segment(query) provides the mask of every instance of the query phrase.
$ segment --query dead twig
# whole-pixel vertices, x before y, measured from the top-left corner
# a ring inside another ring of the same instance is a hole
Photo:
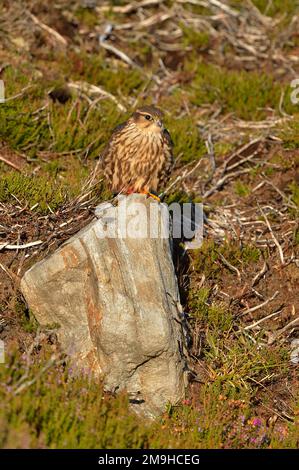
[[[259,325],[263,322],[267,320],[280,313],[281,313],[281,309],[279,310],[274,312],[270,314],[265,317],[264,317],[248,326],[244,327],[244,330],[248,330],[253,329]]]
[[[273,296],[268,299],[260,304],[256,306],[249,308],[242,312],[240,313],[242,314],[238,315],[239,318],[244,316],[245,315],[249,313],[251,313],[262,308],[267,305],[267,304],[275,299],[279,293],[279,291],[276,291],[273,295]]]
[[[263,267],[262,267],[261,271],[254,277],[254,278],[251,285],[254,287],[264,275],[269,269],[269,267],[265,260]]]
[[[284,266],[285,264],[284,256],[283,251],[280,244],[275,236],[269,221],[266,215],[262,209],[263,208],[259,207],[261,213],[266,223],[272,238],[278,250],[281,262],[281,265]]]
[[[221,260],[226,267],[237,274],[239,280],[241,279],[241,275],[239,270],[229,262],[228,261],[220,252],[217,252],[221,259]]]
[[[34,23],[53,37],[55,38],[55,40],[65,47],[67,46],[67,42],[65,38],[58,33],[57,31],[50,27],[45,24],[40,20],[33,14],[30,12],[28,12],[29,17],[31,18]]]
[[[0,161],[4,162],[7,165],[11,167],[20,172],[21,172],[21,168],[17,165],[4,157],[0,155]]]
[[[125,106],[124,106],[118,101],[116,97],[102,88],[103,87],[93,85],[83,81],[73,82],[72,81],[67,83],[69,87],[74,89],[79,92],[83,92],[87,94],[88,95],[101,95],[106,97],[112,100],[117,106],[120,111],[125,112],[126,110]]]
[[[10,250],[14,250],[25,249],[35,246],[41,245],[44,242],[40,240],[38,240],[36,241],[21,245],[2,244],[0,244],[0,251],[4,249]]]

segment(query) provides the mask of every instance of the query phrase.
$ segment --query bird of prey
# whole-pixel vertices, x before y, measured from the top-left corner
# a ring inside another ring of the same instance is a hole
[[[154,197],[158,192],[159,185],[164,186],[169,177],[173,164],[173,154],[172,152],[173,144],[169,133],[163,124],[163,112],[154,106],[145,106],[136,110],[127,121],[116,127],[112,134],[110,139],[101,156],[104,173],[108,181],[110,188],[113,193],[122,193],[126,194],[135,193],[143,193]]]

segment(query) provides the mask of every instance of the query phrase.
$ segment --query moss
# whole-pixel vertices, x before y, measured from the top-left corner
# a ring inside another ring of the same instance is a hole
[[[204,241],[204,242],[200,249],[194,251],[194,267],[198,273],[203,274],[208,278],[219,279],[223,269],[227,269],[221,260],[221,255],[231,264],[236,267],[242,267],[247,265],[250,263],[256,263],[259,259],[261,254],[260,250],[253,246],[249,245],[243,245],[239,246],[238,244],[226,242],[219,246],[213,241]]]
[[[291,199],[295,205],[299,208],[299,184],[294,181],[289,185],[289,189],[291,192]]]
[[[241,197],[245,197],[249,195],[250,193],[250,188],[240,180],[237,180],[234,186],[235,193],[239,196]]]
[[[20,320],[22,328],[28,333],[36,333],[38,326],[37,320],[35,318],[33,314],[27,307],[23,301],[19,298],[17,298],[15,302],[14,309],[17,315]]]
[[[74,14],[80,23],[81,22],[87,26],[91,28],[93,28],[98,24],[99,20],[98,15],[97,15],[95,10],[85,7],[80,6],[75,10]]]
[[[181,28],[183,32],[183,45],[186,47],[191,46],[193,50],[203,50],[207,48],[208,48],[210,42],[210,38],[209,34],[205,32],[197,31],[195,29],[187,27],[182,24],[181,23]]]
[[[284,127],[280,130],[279,135],[283,140],[283,144],[285,148],[293,150],[299,148],[299,120],[297,115],[296,119],[292,120],[288,125]]]
[[[201,137],[198,129],[192,118],[187,116],[182,119],[173,119],[169,122],[169,126],[166,118],[166,124],[168,127],[172,138],[174,143],[175,155],[180,157],[180,161],[183,163],[188,163],[194,160],[200,159],[206,152],[206,148],[204,142]]]
[[[52,103],[48,97],[48,91],[61,82],[58,80],[46,81],[39,78],[35,78],[30,89],[23,91],[23,95],[0,106],[0,135],[13,148],[24,153],[32,158],[36,158],[41,151],[62,152],[82,152],[84,157],[96,157],[108,139],[112,130],[122,119],[115,103],[109,99],[101,101],[97,106],[91,106],[83,96],[76,100],[75,95],[63,105],[58,102]],[[137,71],[118,70],[114,72],[105,68],[99,58],[94,63],[90,60],[86,60],[86,70],[82,77],[79,73],[73,75],[72,79],[86,79],[86,75],[90,75],[91,83],[102,85],[109,91],[116,93],[130,93],[141,84],[142,80]],[[29,80],[33,73],[31,69],[17,70],[9,68],[5,75],[6,90],[7,96],[14,96],[22,91],[29,84]],[[92,78],[98,78],[93,83]],[[66,62],[65,67],[70,64]]]
[[[11,172],[1,177],[0,184],[0,201],[16,203],[16,198],[20,203],[22,205],[27,205],[27,207],[32,207],[38,204],[37,211],[46,212],[50,209],[55,211],[66,199],[66,192],[62,185],[44,176],[28,176],[15,172]]]
[[[190,91],[192,91],[191,101],[194,105],[199,106],[208,103],[216,103],[222,108],[222,112],[227,113],[231,112],[241,119],[250,120],[255,120],[264,119],[267,114],[265,108],[270,107],[278,109],[281,92],[280,85],[268,74],[257,72],[238,71],[228,70],[210,64],[202,63],[195,65],[198,61],[194,59],[194,61],[189,60],[186,66],[189,70],[193,70],[195,74]],[[230,92],[234,89],[234,93]]]
[[[190,304],[192,313],[192,318],[199,320],[206,324],[213,330],[217,330],[219,333],[225,331],[229,331],[232,327],[233,317],[231,313],[224,305],[220,304],[210,303],[209,301],[210,293],[210,289],[205,288],[191,292],[190,300]]]
[[[93,54],[82,52],[79,55],[74,53],[70,55],[69,60],[65,62],[63,68],[65,75],[69,76],[72,80],[83,80],[94,85],[102,86],[105,90],[120,98],[126,97],[132,95],[136,95],[140,90],[144,82],[144,77],[141,71],[135,68],[131,69],[119,62],[115,65],[111,65],[111,63],[105,60],[105,53],[100,51],[98,54]]]
[[[169,205],[175,202],[177,202],[181,204],[186,203],[190,203],[191,201],[190,195],[181,190],[180,190],[170,194],[166,197],[164,202]]]
[[[294,232],[293,240],[295,245],[299,245],[299,228],[297,228]]]
[[[252,0],[252,3],[265,15],[273,17],[279,15],[284,17],[287,16],[289,17],[295,14],[298,9],[298,5],[296,1],[292,0]],[[237,7],[244,5],[244,0],[232,0],[232,5]]]

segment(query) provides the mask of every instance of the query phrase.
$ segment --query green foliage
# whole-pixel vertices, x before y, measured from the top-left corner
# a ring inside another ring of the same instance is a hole
[[[0,448],[129,448],[174,448],[267,447],[279,441],[279,433],[274,433],[259,419],[255,418],[251,404],[250,390],[242,385],[242,381],[274,371],[281,365],[279,357],[275,355],[266,361],[266,352],[258,352],[254,346],[241,349],[237,345],[231,350],[223,346],[222,339],[216,346],[216,350],[209,339],[210,343],[205,350],[206,360],[211,372],[215,375],[214,380],[203,385],[197,398],[198,406],[194,407],[189,399],[179,406],[169,406],[161,418],[153,422],[144,421],[129,411],[127,397],[123,392],[115,396],[104,394],[101,383],[86,375],[77,375],[68,364],[58,364],[43,370],[53,352],[50,345],[41,346],[38,355],[33,351],[31,357],[7,350],[5,365],[0,363]],[[294,425],[289,425],[288,443],[294,442],[299,435]],[[16,393],[21,383],[25,385],[22,391]],[[260,437],[260,441],[255,442],[250,439]]]
[[[228,311],[224,305],[220,304],[214,304],[209,302],[210,291],[208,288],[204,288],[197,291],[191,293],[190,303],[192,308],[192,313],[193,317],[199,320],[208,324],[210,328],[219,333],[225,331],[230,331],[232,327],[233,323],[233,318],[232,313]]]
[[[250,263],[254,263],[258,261],[261,253],[259,249],[253,246],[247,245],[239,246],[238,244],[226,242],[219,246],[213,241],[206,240],[202,245],[201,248],[195,251],[194,256],[194,265],[197,272],[204,274],[208,278],[218,279],[222,275],[222,271],[225,266],[221,259],[221,255],[231,264],[236,267],[243,267]]]
[[[0,201],[5,203],[9,201],[15,203],[18,201],[23,205],[27,205],[28,208],[38,204],[37,211],[46,212],[50,209],[55,211],[66,199],[66,192],[62,185],[56,182],[56,181],[45,176],[28,176],[15,172],[10,172],[0,178]]]
[[[121,121],[120,114],[115,104],[109,99],[102,101],[94,107],[82,96],[77,101],[75,95],[63,105],[58,102],[53,103],[48,97],[48,91],[57,85],[60,81],[45,82],[33,74],[33,82],[29,85],[29,77],[33,72],[29,70],[16,70],[8,68],[5,76],[6,94],[9,98],[23,92],[23,96],[9,101],[0,105],[0,136],[13,148],[23,152],[35,159],[40,151],[48,151],[60,153],[65,152],[82,152],[83,156],[97,157],[111,134],[112,129]],[[137,78],[138,72],[134,71],[125,78],[125,73],[108,71],[103,66],[98,71],[98,67],[101,62],[99,58],[94,62],[87,60],[85,73],[92,79],[101,76],[104,80],[98,79],[94,84],[104,82],[108,90],[114,88],[126,93],[130,92],[141,80]],[[74,78],[80,80],[86,79],[79,74],[74,72]],[[64,67],[70,66],[67,62]]]
[[[237,180],[235,184],[235,188],[234,188],[237,195],[241,197],[245,197],[249,195],[250,193],[250,188],[239,179],[240,180]]]
[[[209,34],[205,32],[197,31],[193,28],[189,28],[181,24],[181,26],[183,33],[183,42],[184,46],[190,46],[196,50],[201,50],[206,49],[209,45],[210,39]]]
[[[29,333],[34,333],[36,332],[38,328],[38,324],[32,312],[29,310],[21,299],[17,298],[15,302],[15,311],[20,319],[21,320],[21,324],[24,330],[25,331]]]
[[[188,163],[194,160],[200,159],[206,152],[206,148],[204,142],[201,138],[197,127],[192,118],[187,116],[182,119],[171,120],[173,121],[168,126],[174,143],[175,155],[180,157],[180,161],[183,163]]]
[[[247,120],[258,120],[266,117],[266,112],[263,108],[271,107],[278,109],[281,92],[280,86],[274,82],[273,78],[268,74],[257,72],[226,70],[210,64],[202,63],[195,66],[197,62],[194,57],[194,63],[189,61],[188,67],[194,70],[196,74],[191,87],[193,93],[191,97],[191,102],[199,107],[206,103],[217,103],[225,113],[232,112],[239,118]]]
[[[195,287],[190,294],[190,303],[193,322],[202,326],[205,331],[205,340],[201,352],[201,357],[211,373],[214,381],[221,389],[221,393],[232,398],[237,390],[242,394],[254,393],[254,381],[262,380],[268,375],[275,371],[286,372],[288,367],[288,351],[280,347],[260,347],[236,328],[236,322],[232,314],[226,305],[210,301],[211,292],[209,288],[203,288],[198,291]]]
[[[94,28],[97,24],[99,20],[99,19],[95,11],[95,10],[85,7],[79,6],[75,11],[75,16],[78,20],[79,21],[91,28]]]
[[[283,140],[283,144],[285,148],[290,149],[295,149],[299,148],[299,119],[297,118],[288,123],[288,125],[281,129],[280,136]]]
[[[135,68],[130,69],[118,62],[117,66],[113,66],[105,60],[105,53],[93,54],[83,53],[70,55],[69,60],[62,64],[63,70],[65,74],[74,80],[82,80],[94,85],[102,86],[105,90],[120,98],[120,102],[123,97],[133,96],[139,92],[144,82],[144,78],[142,72]],[[114,103],[112,107],[116,107]]]
[[[252,0],[252,3],[264,14],[271,17],[279,15],[283,17],[284,15],[289,17],[295,14],[298,9],[298,3],[293,0]],[[238,7],[244,5],[244,0],[232,0],[232,5]]]

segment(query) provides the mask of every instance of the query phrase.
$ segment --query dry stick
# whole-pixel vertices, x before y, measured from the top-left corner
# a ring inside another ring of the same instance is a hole
[[[271,318],[279,313],[281,313],[282,310],[281,309],[268,315],[257,321],[252,324],[245,327],[244,328],[246,331],[250,329],[252,329],[259,325],[261,323],[270,318]]]
[[[21,245],[2,244],[0,244],[0,251],[4,249],[13,250],[25,249],[28,248],[39,245],[43,243],[43,241],[39,240],[36,241]]]
[[[268,299],[264,302],[256,306],[249,308],[244,311],[239,315],[238,314],[238,318],[240,318],[247,314],[255,311],[259,309],[264,307],[265,306],[270,302],[276,298],[279,293],[279,291],[276,291],[272,297]]]
[[[33,87],[34,86],[30,84],[26,86],[20,91],[20,92],[15,95],[12,96],[4,99],[4,103],[11,101],[20,97],[23,96],[24,92],[29,89]]]
[[[113,29],[117,31],[122,30],[126,30],[134,28],[135,30],[139,30],[144,28],[148,28],[153,25],[158,25],[156,24],[162,23],[173,17],[174,15],[172,12],[171,14],[165,13],[161,13],[161,12],[154,15],[139,22],[124,23],[122,24],[114,25]]]
[[[241,275],[239,270],[237,268],[227,261],[225,257],[219,252],[218,253],[224,265],[237,274],[238,278],[241,279]]]
[[[293,208],[293,209],[297,209],[297,206],[293,203],[292,202],[283,192],[270,181],[265,178],[263,181],[264,184],[268,184],[281,196],[283,200],[285,200],[287,206]]]
[[[21,172],[21,168],[12,162],[8,160],[2,156],[0,154],[0,161],[4,162],[4,163],[18,171]]]
[[[283,252],[282,248],[274,234],[268,219],[266,215],[263,211],[261,207],[259,207],[260,211],[263,216],[269,230],[272,238],[275,244],[278,249],[281,262],[282,266],[286,265],[285,264]]]
[[[254,278],[251,285],[253,287],[257,284],[262,277],[268,270],[269,269],[268,265],[265,261],[263,266],[261,270]]]
[[[15,273],[11,271],[8,267],[1,263],[0,262],[0,267],[7,275],[13,282],[19,281],[19,279],[17,275],[15,275]]]
[[[126,112],[126,108],[117,100],[115,96],[103,89],[102,87],[93,85],[83,81],[80,81],[76,82],[68,82],[68,86],[78,91],[82,91],[86,93],[86,94],[95,95],[99,94],[108,98],[112,100],[122,112]]]
[[[132,67],[140,69],[142,68],[137,64],[126,54],[125,53],[114,46],[108,43],[102,38],[100,38],[99,42],[100,46],[111,52],[118,57],[123,61]]]
[[[228,174],[219,179],[215,185],[204,193],[203,196],[203,198],[207,198],[210,196],[220,188],[225,183],[230,179],[238,176],[242,174],[245,174],[251,171],[250,169],[243,169],[245,170],[240,170],[236,172]]]
[[[233,9],[227,5],[217,0],[207,0],[207,1],[209,4],[218,8],[225,12],[234,17],[238,17],[240,14],[238,11]]]
[[[65,38],[62,36],[55,30],[51,28],[42,22],[34,15],[30,12],[28,12],[29,17],[33,20],[33,22],[39,26],[40,28],[44,30],[51,35],[59,42],[64,46],[67,46],[67,42]]]
[[[209,133],[206,141],[205,142],[211,165],[211,173],[208,178],[206,182],[205,181],[205,186],[211,182],[213,178],[216,169],[215,156],[214,147],[211,134]]]
[[[233,169],[237,168],[237,167],[242,165],[247,162],[252,160],[259,152],[259,148],[250,155],[250,156],[244,158],[234,164],[230,165],[231,166],[226,167],[226,171],[231,171]]]
[[[200,159],[194,167],[188,172],[185,171],[183,175],[179,175],[166,189],[164,192],[159,195],[159,197],[165,196],[174,185],[181,181],[185,179],[189,176],[198,168],[202,161],[202,159]]]
[[[223,166],[222,176],[228,169],[228,163],[238,156],[246,150],[257,143],[261,142],[263,139],[259,137],[255,139],[254,139],[249,142],[245,144],[240,148],[234,152],[233,153],[225,162]],[[237,166],[241,164],[241,161],[240,161],[233,165],[237,165]],[[247,157],[248,158],[252,156]]]
[[[123,6],[116,6],[112,7],[109,5],[105,5],[101,7],[97,7],[96,10],[98,12],[108,11],[112,10],[112,12],[125,14],[133,12],[141,8],[156,6],[164,2],[166,0],[142,0],[144,1],[133,2],[127,5]]]
[[[297,317],[297,318],[293,320],[286,325],[282,328],[274,333],[272,338],[270,340],[269,338],[268,344],[273,344],[276,340],[282,334],[288,329],[292,326],[298,323],[299,321],[299,317]]]

